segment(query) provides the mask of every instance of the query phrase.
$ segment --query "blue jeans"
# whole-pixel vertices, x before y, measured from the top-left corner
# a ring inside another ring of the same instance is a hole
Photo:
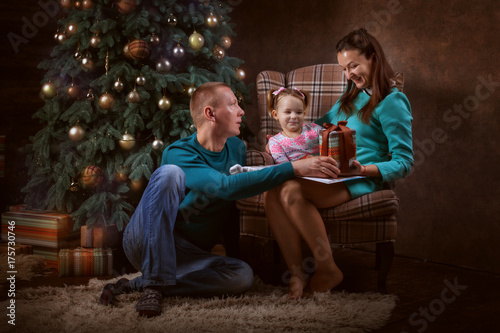
[[[157,169],[152,175],[142,198],[124,232],[123,245],[125,253],[131,264],[143,274],[130,281],[131,287],[139,291],[148,286],[162,286],[164,294],[168,296],[181,295],[212,297],[210,296],[236,295],[245,292],[253,285],[253,271],[245,262],[234,258],[218,256],[203,250],[179,236],[174,230],[175,222],[179,206],[185,195],[185,174],[180,168],[174,165],[164,165]]]

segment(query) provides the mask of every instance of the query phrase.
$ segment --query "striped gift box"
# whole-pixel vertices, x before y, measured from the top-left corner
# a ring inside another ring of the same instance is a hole
[[[36,255],[43,257],[47,266],[48,267],[57,269],[58,265],[58,255],[59,249],[55,248],[44,247],[38,246],[34,246],[33,249],[33,254]],[[76,243],[75,246],[77,246]]]
[[[59,276],[111,276],[113,269],[113,257],[112,250],[110,249],[95,248],[91,249],[77,248],[79,249],[61,249],[58,258],[58,268]]]
[[[324,141],[323,133],[319,136],[320,156],[327,156],[331,157],[336,160],[341,171],[346,172],[350,169],[346,164],[344,167],[343,162],[345,165],[347,160],[350,167],[352,161],[356,159],[356,131],[351,129],[352,135],[352,139],[354,146],[354,156],[350,156],[349,158],[345,158],[345,148],[342,144],[344,140],[340,137],[344,135],[342,131],[333,130],[328,133],[327,151],[323,151],[323,139]]]
[[[13,247],[8,245],[8,243],[1,243],[0,246],[0,253],[3,254],[14,253],[14,255],[26,254],[25,255],[33,254],[33,247],[30,245],[17,244]]]
[[[23,244],[58,249],[78,246],[80,235],[79,230],[73,231],[73,222],[69,214],[56,212],[42,211],[22,210],[20,211],[6,212],[2,214],[2,223],[1,227],[2,233],[2,242],[8,241],[9,221],[15,221],[14,227],[15,242]]]
[[[96,227],[90,228],[86,226],[81,226],[81,242],[79,246],[87,248],[103,248],[112,247],[116,246],[119,242],[119,238],[120,238],[118,229],[116,225],[111,225],[104,227]]]
[[[7,242],[9,235],[9,231],[17,244],[33,245],[33,255],[41,255],[45,260],[48,267],[57,268],[58,253],[61,248],[70,248],[78,246],[80,241],[80,234],[79,230],[73,231],[73,222],[68,214],[53,212],[41,211],[21,210],[19,211],[11,211],[3,213],[1,221],[2,241]],[[13,230],[8,230],[10,220],[15,222]]]

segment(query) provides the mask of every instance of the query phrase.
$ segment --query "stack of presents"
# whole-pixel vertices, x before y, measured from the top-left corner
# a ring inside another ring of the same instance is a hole
[[[89,228],[85,226],[75,230],[73,222],[69,214],[50,211],[28,210],[22,205],[8,207],[7,212],[2,214],[1,223],[2,240],[1,253],[7,253],[7,242],[14,240],[16,244],[15,254],[33,254],[43,257],[48,267],[57,268],[60,276],[113,276],[113,252],[119,241],[120,235],[116,226],[99,227]]]

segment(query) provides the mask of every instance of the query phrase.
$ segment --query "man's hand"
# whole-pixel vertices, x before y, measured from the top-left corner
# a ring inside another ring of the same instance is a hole
[[[340,170],[337,166],[337,162],[333,158],[324,156],[315,156],[317,157],[308,158],[291,162],[296,176],[301,177],[311,177],[332,178],[336,178],[340,174]]]

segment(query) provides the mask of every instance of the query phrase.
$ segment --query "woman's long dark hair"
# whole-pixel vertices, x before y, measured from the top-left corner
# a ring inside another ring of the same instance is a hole
[[[371,79],[372,94],[368,102],[359,112],[358,116],[365,123],[369,124],[371,115],[376,107],[390,92],[394,78],[394,73],[391,67],[388,63],[382,48],[378,41],[371,35],[365,29],[361,28],[350,33],[339,41],[336,47],[337,54],[343,51],[358,50],[360,54],[364,56],[369,60],[372,56]],[[340,107],[339,112],[342,112],[348,116],[352,113],[354,107],[353,102],[362,89],[357,88],[353,82],[349,79],[346,91],[340,99]]]

